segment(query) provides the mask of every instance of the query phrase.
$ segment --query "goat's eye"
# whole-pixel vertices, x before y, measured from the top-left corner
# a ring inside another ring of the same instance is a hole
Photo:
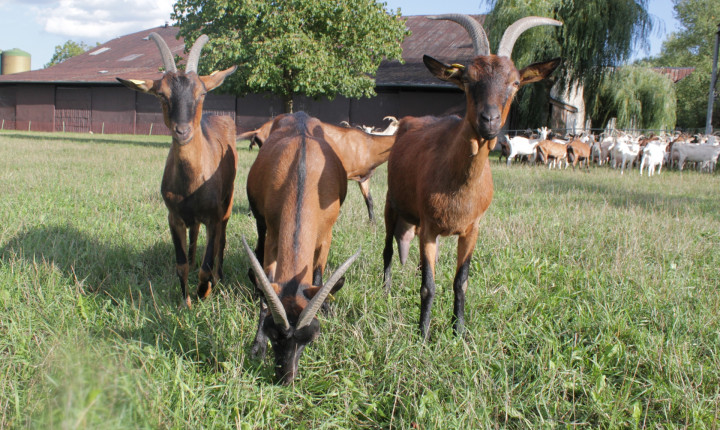
[[[513,82],[513,86],[518,87],[519,87],[520,83],[520,82],[521,81],[517,80]]]

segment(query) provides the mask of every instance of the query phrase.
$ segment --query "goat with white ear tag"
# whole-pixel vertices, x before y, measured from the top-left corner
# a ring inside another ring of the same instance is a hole
[[[205,94],[223,83],[224,79],[236,70],[236,66],[205,76],[198,76],[197,69],[201,51],[208,39],[207,35],[200,36],[193,45],[189,54],[185,71],[178,71],[172,54],[165,41],[155,32],[148,36],[155,42],[160,51],[166,71],[159,80],[116,79],[131,89],[156,96],[162,105],[164,120],[172,134],[172,143],[166,163],[161,185],[161,193],[169,213],[168,220],[175,250],[177,275],[180,281],[182,296],[181,306],[191,306],[191,300],[187,291],[188,270],[195,264],[195,255],[200,224],[204,224],[207,232],[207,246],[200,270],[197,294],[201,298],[205,298],[211,293],[212,287],[223,275],[222,269],[226,236],[226,226],[231,214],[235,179],[237,167],[237,153],[235,147],[235,136],[236,132],[234,120],[228,116],[203,115],[202,111]]]
[[[383,254],[385,286],[390,290],[393,237],[397,240],[401,263],[406,261],[410,240],[418,233],[420,242],[422,280],[421,291],[420,332],[424,338],[428,338],[431,311],[435,290],[436,241],[439,236],[458,235],[457,266],[454,284],[454,331],[459,334],[464,331],[464,307],[470,261],[478,236],[478,222],[492,201],[493,187],[488,156],[506,119],[514,96],[521,86],[544,79],[550,75],[560,63],[559,59],[533,64],[518,71],[510,58],[514,43],[522,32],[537,25],[562,25],[559,21],[536,17],[523,18],[509,27],[501,40],[497,56],[490,53],[488,40],[480,23],[470,16],[453,14],[430,18],[451,20],[462,25],[470,33],[476,56],[469,65],[445,64],[428,56],[423,58],[426,67],[439,79],[453,83],[464,91],[466,99],[466,113],[464,117],[406,117],[401,120],[388,163],[388,189],[385,208],[386,237]]]

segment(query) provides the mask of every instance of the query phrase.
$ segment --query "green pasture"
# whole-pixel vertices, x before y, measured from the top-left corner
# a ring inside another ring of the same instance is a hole
[[[453,337],[451,324],[455,239],[441,240],[430,341],[422,343],[418,334],[420,276],[416,241],[405,268],[395,258],[393,290],[388,297],[382,289],[383,209],[387,174],[383,165],[371,180],[379,223],[370,225],[358,187],[351,182],[334,234],[328,267],[332,271],[361,245],[362,256],[351,269],[328,314],[321,316],[321,336],[304,351],[295,385],[285,387],[275,384],[271,349],[264,362],[250,358],[250,347],[256,328],[257,304],[246,275],[249,264],[240,244],[244,234],[253,245],[257,237],[245,194],[245,176],[258,151],[241,142],[234,212],[229,224],[224,281],[207,300],[182,311],[166,211],[158,190],[170,137],[101,136],[0,132],[0,428],[76,429],[356,428],[441,429],[504,428],[719,428],[720,420],[720,175],[666,171],[652,178],[600,168],[585,172],[492,163],[496,198],[480,224],[480,237],[471,263],[465,338]],[[196,269],[190,275],[194,293]]]

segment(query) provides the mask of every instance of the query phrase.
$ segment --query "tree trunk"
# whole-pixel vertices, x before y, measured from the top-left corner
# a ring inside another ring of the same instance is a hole
[[[287,113],[293,113],[293,95],[292,94],[283,96],[284,112]]]

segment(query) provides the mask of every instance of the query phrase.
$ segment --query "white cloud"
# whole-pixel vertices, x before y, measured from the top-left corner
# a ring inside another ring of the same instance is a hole
[[[170,20],[174,0],[124,0],[118,1],[96,0],[63,0],[49,4],[41,0],[30,0],[39,22],[48,33],[73,39],[94,40],[103,42],[128,33],[162,25]]]

